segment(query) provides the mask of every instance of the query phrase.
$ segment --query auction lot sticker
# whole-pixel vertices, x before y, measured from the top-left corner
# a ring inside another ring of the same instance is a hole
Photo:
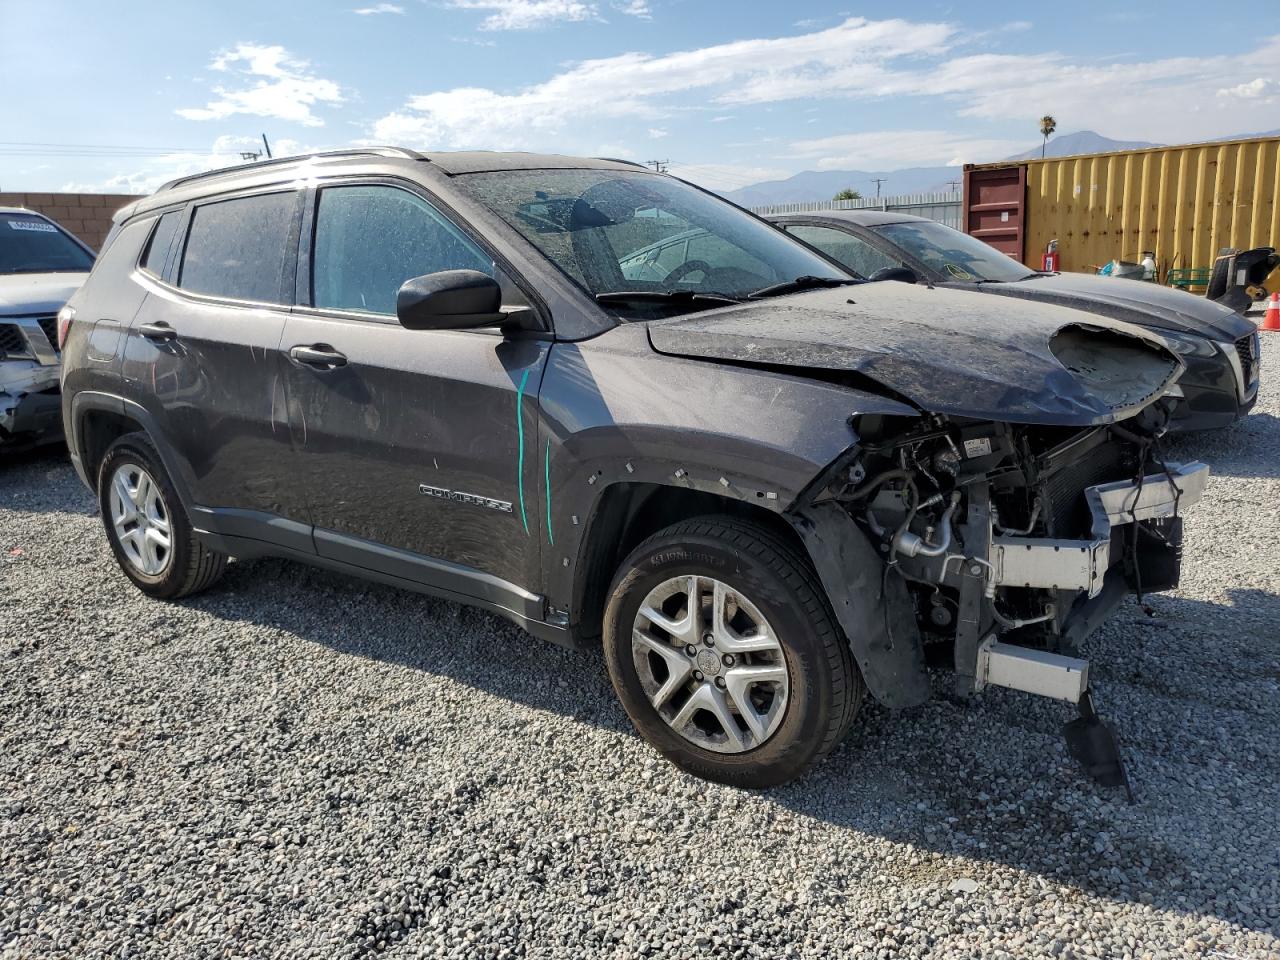
[[[11,229],[19,231],[27,231],[53,233],[57,233],[57,228],[52,224],[43,221],[33,220],[8,220],[8,224]]]

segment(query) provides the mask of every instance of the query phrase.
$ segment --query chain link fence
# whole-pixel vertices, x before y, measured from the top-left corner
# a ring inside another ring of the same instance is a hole
[[[956,192],[910,194],[848,201],[827,201],[775,204],[751,207],[752,212],[762,216],[842,210],[867,209],[905,213],[937,221],[957,229],[962,229],[961,193]]]

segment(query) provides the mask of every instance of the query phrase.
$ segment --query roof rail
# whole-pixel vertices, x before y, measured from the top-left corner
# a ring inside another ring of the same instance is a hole
[[[595,157],[596,160],[619,163],[642,168],[645,169],[649,169],[647,165],[636,161],[618,158],[608,157]]]
[[[320,158],[365,157],[381,156],[417,160],[428,160],[426,156],[414,150],[392,146],[373,146],[360,148],[336,149],[286,157],[282,157],[214,169],[174,179],[163,184],[156,190],[156,194],[182,185],[237,172],[260,169],[265,167],[284,165]]]

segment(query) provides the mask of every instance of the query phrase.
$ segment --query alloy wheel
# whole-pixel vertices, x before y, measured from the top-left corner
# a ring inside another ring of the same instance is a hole
[[[703,576],[684,576],[666,580],[649,592],[640,605],[632,630],[632,657],[642,687],[652,706],[669,726],[692,744],[719,753],[740,753],[760,747],[773,735],[782,721],[788,701],[789,675],[781,644],[759,609],[745,595],[716,579]]]
[[[169,513],[159,486],[147,470],[135,463],[122,463],[112,474],[109,491],[109,500],[113,529],[125,558],[136,571],[148,577],[157,577],[163,574],[171,561],[171,531]]]

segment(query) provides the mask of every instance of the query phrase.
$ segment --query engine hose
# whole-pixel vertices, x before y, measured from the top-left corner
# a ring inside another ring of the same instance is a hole
[[[951,499],[940,520],[941,534],[940,542],[935,545],[909,531],[908,527],[915,514],[914,506],[907,518],[895,533],[893,541],[893,553],[901,552],[908,557],[922,556],[929,557],[937,557],[946,554],[951,546],[952,536],[952,517],[959,504],[960,496],[959,492],[953,492]]]
[[[993,599],[989,603],[989,608],[995,621],[1007,629],[1014,629],[1048,621],[1054,617],[1056,612],[1052,604],[1047,606],[1046,613],[1038,617],[1025,619],[1010,619],[1001,614]]]
[[[902,543],[904,534],[909,533],[909,527],[916,514],[919,503],[919,495],[914,483],[908,479],[904,488],[904,492],[910,494],[910,506],[903,520],[892,536],[890,543],[889,565],[896,563],[897,554]]]
[[[900,479],[905,481],[910,480],[912,476],[910,472],[901,468],[894,468],[885,471],[865,482],[847,496],[851,500],[861,499],[888,481],[896,479]]]

